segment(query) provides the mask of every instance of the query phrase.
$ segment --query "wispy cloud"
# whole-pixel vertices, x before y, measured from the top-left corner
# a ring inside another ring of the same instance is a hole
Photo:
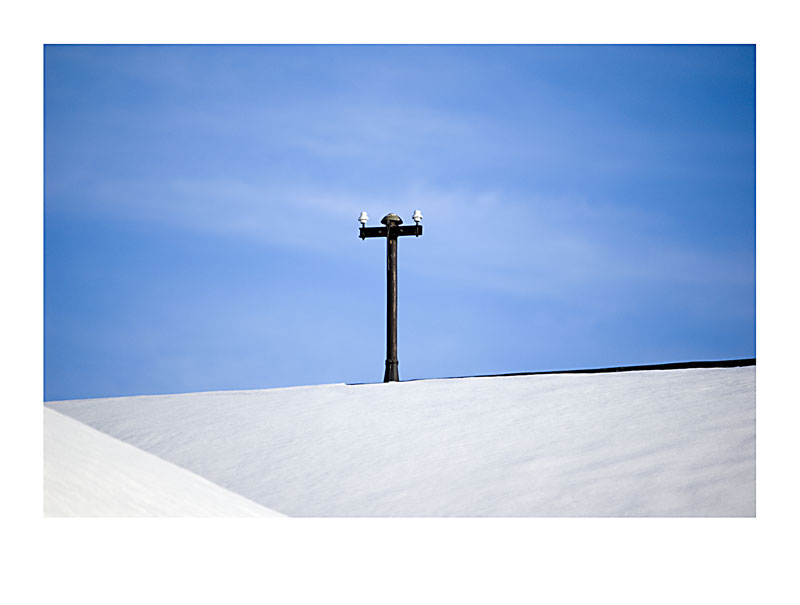
[[[197,232],[337,257],[346,262],[364,262],[366,257],[356,241],[358,212],[368,210],[375,225],[384,212],[397,211],[409,221],[412,210],[420,207],[425,213],[425,246],[404,246],[404,262],[412,273],[484,290],[493,290],[533,299],[575,303],[579,299],[633,308],[651,296],[683,296],[687,302],[709,300],[709,291],[747,288],[753,285],[754,258],[744,250],[734,254],[699,248],[662,231],[660,213],[566,196],[556,199],[528,194],[522,197],[499,191],[443,191],[422,183],[409,185],[405,191],[320,189],[315,183],[302,187],[279,187],[270,182],[259,183],[232,179],[174,179],[157,192],[132,183],[120,190],[97,190],[85,196],[82,211],[110,216],[119,220],[153,222],[173,229]]]

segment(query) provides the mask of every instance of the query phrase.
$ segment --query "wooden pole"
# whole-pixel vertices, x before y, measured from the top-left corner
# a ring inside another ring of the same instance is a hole
[[[393,222],[389,222],[387,232],[387,332],[386,343],[387,347],[385,369],[384,382],[399,381],[399,374],[397,352],[397,236],[392,233]]]

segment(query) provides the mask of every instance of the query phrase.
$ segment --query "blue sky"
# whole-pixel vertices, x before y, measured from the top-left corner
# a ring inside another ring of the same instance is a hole
[[[357,239],[359,211],[367,210],[373,225],[392,210],[409,222],[414,208],[424,211],[425,236],[399,241],[399,365],[402,379],[755,356],[755,51],[753,46],[46,46],[45,51],[45,400],[382,380],[385,354],[385,242]]]

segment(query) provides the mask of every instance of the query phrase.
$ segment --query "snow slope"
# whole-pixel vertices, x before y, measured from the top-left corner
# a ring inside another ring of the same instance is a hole
[[[755,367],[472,378],[361,385],[333,385],[252,391],[202,393],[51,402],[47,406],[192,472],[264,506],[292,516],[753,516],[755,512]]]
[[[282,516],[185,470],[134,447],[106,435],[50,409],[44,409],[45,448],[44,453],[44,516],[119,517],[144,516]]]

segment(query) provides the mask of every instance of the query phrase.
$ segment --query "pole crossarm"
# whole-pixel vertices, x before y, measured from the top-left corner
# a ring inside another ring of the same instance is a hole
[[[422,235],[422,225],[408,225],[404,226],[383,227],[361,227],[359,231],[359,236],[362,240],[367,238],[384,237],[386,238],[391,228],[391,237],[402,236],[408,236],[413,235],[418,237]]]

